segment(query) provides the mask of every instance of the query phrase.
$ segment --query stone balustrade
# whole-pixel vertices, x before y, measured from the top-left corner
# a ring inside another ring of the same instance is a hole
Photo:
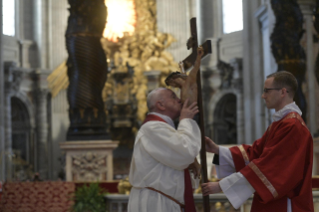
[[[251,208],[252,198],[252,197],[247,200],[238,210],[234,209],[227,199],[225,195],[221,193],[222,194],[216,194],[210,195],[210,211],[213,212],[249,212]],[[127,210],[128,199],[129,195],[114,194],[110,194],[112,195],[106,195],[107,207],[107,212],[126,212]],[[202,195],[200,194],[194,194],[194,198],[197,211],[198,212],[202,212],[204,211],[202,207]],[[319,212],[319,190],[314,190],[313,193],[313,197],[315,212]]]

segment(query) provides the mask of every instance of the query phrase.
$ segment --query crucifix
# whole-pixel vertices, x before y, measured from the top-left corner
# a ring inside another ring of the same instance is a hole
[[[167,85],[175,87],[179,87],[181,90],[181,98],[182,102],[187,98],[191,102],[197,100],[197,104],[199,109],[199,124],[201,132],[201,140],[202,148],[200,152],[201,164],[202,168],[201,172],[203,183],[208,183],[207,174],[206,152],[205,145],[205,140],[204,123],[203,114],[202,95],[201,80],[200,67],[200,63],[201,59],[212,52],[211,47],[211,41],[209,40],[205,41],[198,49],[197,33],[196,18],[192,18],[190,21],[191,29],[191,36],[188,40],[187,45],[187,49],[192,48],[192,53],[185,59],[184,59],[180,65],[182,70],[186,70],[193,66],[193,68],[190,72],[188,76],[184,73],[176,72],[170,74],[165,81]],[[203,196],[203,206],[205,212],[210,212],[209,200],[209,196]]]

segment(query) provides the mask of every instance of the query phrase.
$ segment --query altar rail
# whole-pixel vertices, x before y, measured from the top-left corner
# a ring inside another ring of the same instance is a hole
[[[242,205],[240,209],[236,210],[232,206],[229,202],[224,194],[212,194],[214,195],[210,195],[210,202],[211,212],[249,212],[251,208],[252,198],[252,197],[247,200],[244,205]],[[127,212],[128,195],[113,194],[111,195],[107,195],[105,196],[107,201],[107,212]],[[197,212],[203,212],[202,203],[202,195],[200,194],[195,194],[194,197]],[[319,190],[315,190],[317,191],[313,191],[314,210],[315,212],[319,212]]]

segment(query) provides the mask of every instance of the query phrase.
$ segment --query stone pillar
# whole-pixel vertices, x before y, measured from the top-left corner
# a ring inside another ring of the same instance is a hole
[[[263,63],[262,46],[262,37],[260,29],[260,25],[255,17],[254,12],[259,8],[260,4],[258,1],[243,1],[243,25],[245,26],[242,33],[243,39],[243,97],[245,124],[245,143],[252,143],[256,139],[262,136],[265,127],[263,120],[263,113],[262,113],[264,106],[261,97],[262,93],[263,79],[260,77],[263,72],[263,68],[262,63]]]
[[[269,74],[276,72],[277,68],[277,65],[273,56],[271,52],[271,45],[270,36],[273,30],[275,19],[274,15],[268,3],[263,5],[261,5],[255,13],[255,16],[260,23],[261,25],[262,40],[263,58],[263,69],[262,80],[258,83],[262,83],[260,87],[261,88],[263,87],[263,82]],[[260,112],[260,113],[264,114],[264,121],[262,131],[265,131],[266,129],[272,122],[271,116],[274,111],[275,110],[270,110],[265,107],[263,107]]]
[[[2,38],[2,28],[1,26],[0,28],[0,80],[0,129],[0,181],[4,181],[5,179],[6,174],[5,167],[5,163],[6,163],[4,154],[5,146],[5,132],[4,134],[5,128],[5,91],[4,80],[3,57],[3,50],[2,45],[3,47]],[[0,21],[2,27],[2,9],[0,11]],[[2,4],[2,0],[0,0],[0,8],[2,8]]]
[[[50,169],[48,161],[49,156],[48,147],[48,139],[49,141],[48,132],[48,128],[47,105],[47,100],[48,90],[41,87],[41,74],[34,72],[30,74],[33,81],[33,95],[35,108],[36,120],[36,139],[35,150],[36,154],[35,163],[35,171],[39,172],[42,179],[48,179],[49,175],[49,169]]]
[[[243,111],[244,111],[242,98],[243,94],[243,81],[242,74],[243,70],[242,67],[242,63],[243,63],[241,58],[235,58],[231,60],[230,59],[230,64],[232,68],[233,66],[232,86],[236,91],[236,100],[237,104],[235,105],[237,106],[236,110],[236,114],[237,140],[237,144],[241,144],[245,143],[244,136],[244,115]]]
[[[45,27],[47,26],[46,21],[46,11],[44,10],[46,3],[42,0],[34,0],[34,24],[35,22],[34,29],[34,39],[36,43],[37,49],[37,67],[41,68],[45,68],[47,67],[46,46],[46,29]]]
[[[315,5],[315,1],[313,0],[298,0],[299,5],[302,13],[303,13],[304,17],[305,26],[306,40],[306,57],[307,61],[306,61],[308,85],[308,108],[309,120],[308,122],[310,131],[312,135],[317,132],[316,120],[317,116],[316,115],[316,102],[315,81],[316,79],[314,73],[314,55],[313,28],[313,10]]]
[[[205,42],[206,39],[213,37],[213,26],[214,20],[213,5],[214,1],[208,0],[200,0],[202,1],[197,1],[197,16],[198,36],[198,43],[200,44],[204,42]]]

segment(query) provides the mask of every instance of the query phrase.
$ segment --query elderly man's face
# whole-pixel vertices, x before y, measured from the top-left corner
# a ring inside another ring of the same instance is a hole
[[[173,119],[175,119],[179,117],[182,106],[182,102],[181,101],[172,90],[168,89],[162,91],[163,100],[161,102],[165,108],[167,114]]]

